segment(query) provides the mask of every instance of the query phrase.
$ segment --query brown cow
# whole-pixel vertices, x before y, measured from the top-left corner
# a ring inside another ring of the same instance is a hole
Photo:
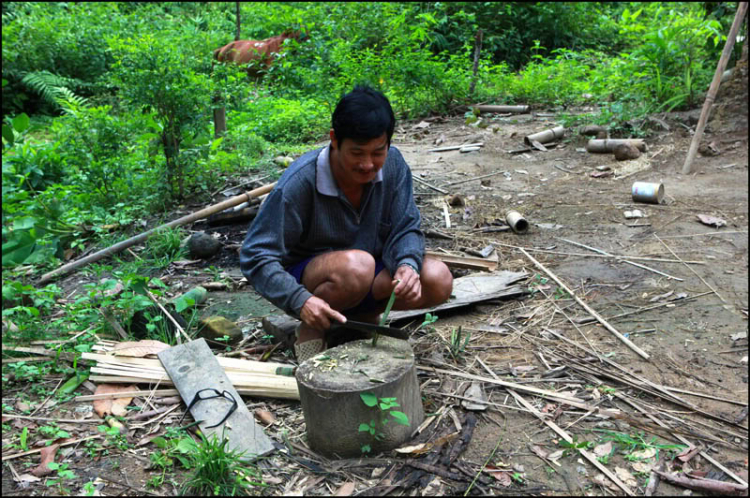
[[[250,75],[257,76],[263,71],[268,69],[273,61],[272,54],[279,53],[286,39],[291,38],[298,40],[305,38],[304,33],[297,31],[286,31],[280,35],[262,40],[240,40],[232,42],[218,49],[214,50],[213,57],[216,61],[223,62],[230,62],[241,65],[253,63],[247,70]]]

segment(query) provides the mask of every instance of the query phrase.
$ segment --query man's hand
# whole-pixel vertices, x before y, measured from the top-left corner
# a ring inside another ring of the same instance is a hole
[[[331,321],[334,320],[342,323],[346,323],[346,317],[329,306],[329,304],[324,300],[312,295],[304,304],[300,312],[300,317],[303,322],[313,328],[321,331],[329,329],[331,325]]]
[[[392,284],[395,288],[395,292],[397,299],[408,306],[414,306],[421,297],[421,283],[419,275],[414,269],[407,265],[402,265],[397,268]]]

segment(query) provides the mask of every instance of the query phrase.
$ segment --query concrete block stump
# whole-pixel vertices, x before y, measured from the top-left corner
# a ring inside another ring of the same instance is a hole
[[[302,363],[297,370],[296,375],[310,448],[328,457],[347,458],[361,456],[363,445],[371,445],[372,454],[397,448],[410,439],[411,434],[425,419],[416,373],[414,353],[407,341],[381,336],[376,347],[372,347],[372,340],[357,340],[330,349]],[[375,440],[369,432],[359,432],[360,424],[368,424],[373,420],[378,421],[381,412],[378,407],[368,407],[359,396],[364,393],[371,393],[380,398],[396,398],[400,406],[395,409],[408,415],[409,426],[399,424],[390,416],[386,416],[387,424],[377,424],[378,431],[383,434],[382,440]]]

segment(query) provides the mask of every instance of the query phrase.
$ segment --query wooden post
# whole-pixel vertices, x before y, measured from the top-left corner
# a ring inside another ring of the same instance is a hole
[[[469,95],[473,95],[475,88],[477,76],[478,69],[478,65],[480,57],[481,51],[483,34],[483,30],[479,29],[476,36],[475,41],[475,46],[473,64],[473,73],[472,80],[470,84]]]
[[[109,255],[114,254],[145,240],[151,235],[157,231],[166,228],[170,228],[192,222],[203,218],[212,214],[250,200],[255,197],[258,197],[271,191],[276,184],[275,182],[239,195],[217,204],[159,226],[81,259],[67,264],[43,275],[37,285],[43,285],[48,282],[57,277],[92,262],[97,261]]]
[[[236,30],[235,41],[241,40],[240,39],[241,26],[240,7],[240,2],[236,2]]]
[[[735,41],[748,7],[748,2],[740,2],[736,14],[715,72],[714,77],[709,88],[690,148],[682,170],[683,175],[691,173],[691,166],[697,152],[710,112],[712,106],[720,84],[722,75],[725,69],[733,48]]]

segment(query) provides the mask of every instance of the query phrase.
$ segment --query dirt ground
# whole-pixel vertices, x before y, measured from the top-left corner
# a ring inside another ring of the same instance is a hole
[[[666,126],[657,126],[645,139],[648,150],[637,160],[618,162],[609,154],[590,154],[584,149],[587,138],[571,132],[554,148],[516,153],[526,135],[556,126],[555,109],[537,109],[529,114],[484,117],[491,125],[484,129],[465,125],[462,115],[400,124],[393,141],[411,165],[424,229],[445,232],[453,239],[427,237],[428,249],[456,254],[494,245],[500,270],[525,271],[531,293],[523,297],[492,301],[441,314],[428,334],[415,334],[411,341],[419,364],[566,393],[584,401],[592,410],[559,403],[516,390],[534,409],[576,439],[573,449],[503,387],[483,382],[488,408],[472,412],[461,406],[470,382],[449,375],[419,371],[426,413],[444,413],[416,442],[434,441],[443,434],[465,433],[473,417],[477,422],[465,449],[451,467],[438,460],[441,447],[421,455],[381,454],[370,460],[325,460],[305,447],[304,421],[299,403],[246,397],[247,406],[271,410],[278,420],[265,431],[279,443],[285,431],[296,455],[278,454],[262,463],[268,487],[257,492],[269,495],[326,495],[354,482],[353,494],[400,494],[429,496],[467,492],[471,494],[620,495],[625,493],[581,455],[582,444],[636,494],[644,494],[653,467],[734,483],[747,479],[748,169],[747,86],[717,100],[703,143],[712,143],[718,154],[696,156],[690,175],[680,174],[700,110],[658,116]],[[146,470],[150,445],[139,446],[92,461],[81,444],[65,450],[63,459],[80,477],[70,488],[78,494],[88,478],[107,477],[99,482],[102,494],[142,494],[156,470]],[[219,233],[225,249],[214,258],[196,267],[214,266],[239,281],[236,247],[244,237],[246,226],[234,225],[206,231]],[[517,248],[522,247],[613,327],[649,356],[646,361],[598,322],[579,323],[592,316]],[[630,191],[634,181],[663,182],[666,195],[661,205],[634,203]],[[57,488],[35,483],[20,486],[3,463],[3,495],[58,494]],[[256,330],[261,317],[274,311],[254,298],[252,313],[242,304],[234,317],[247,329]],[[526,234],[499,230],[510,207],[522,213],[531,226]],[[699,446],[704,452],[683,464],[666,445],[683,444],[675,434]],[[450,335],[460,326],[472,334],[464,351],[456,359],[449,354]],[[483,142],[481,151],[429,152],[438,146]],[[150,493],[174,495],[183,473],[179,471]],[[704,492],[690,491],[662,480],[653,494],[661,496]],[[181,280],[186,288],[205,277],[171,269],[170,283]],[[86,409],[87,403],[69,403],[54,415],[69,418]],[[38,455],[11,461],[20,474],[38,462]],[[76,438],[95,433],[94,425],[66,425]],[[457,194],[464,204],[449,207],[451,227],[447,229],[442,205]],[[701,224],[698,214],[720,218],[726,225],[719,228]],[[632,259],[649,270],[567,241]],[[616,175],[592,177],[603,164],[615,169]],[[229,293],[211,296],[213,305],[234,300]],[[271,361],[291,361],[289,353],[275,352]],[[625,219],[624,211],[641,210],[643,218]],[[421,470],[404,463],[409,459],[429,464]],[[147,435],[142,431],[129,437],[135,442]],[[683,404],[664,399],[677,395]],[[65,280],[81,284],[80,275]],[[455,270],[456,277],[474,272]],[[425,184],[446,190],[446,196]],[[246,286],[237,292],[253,295]],[[171,415],[162,425],[177,421]]]

